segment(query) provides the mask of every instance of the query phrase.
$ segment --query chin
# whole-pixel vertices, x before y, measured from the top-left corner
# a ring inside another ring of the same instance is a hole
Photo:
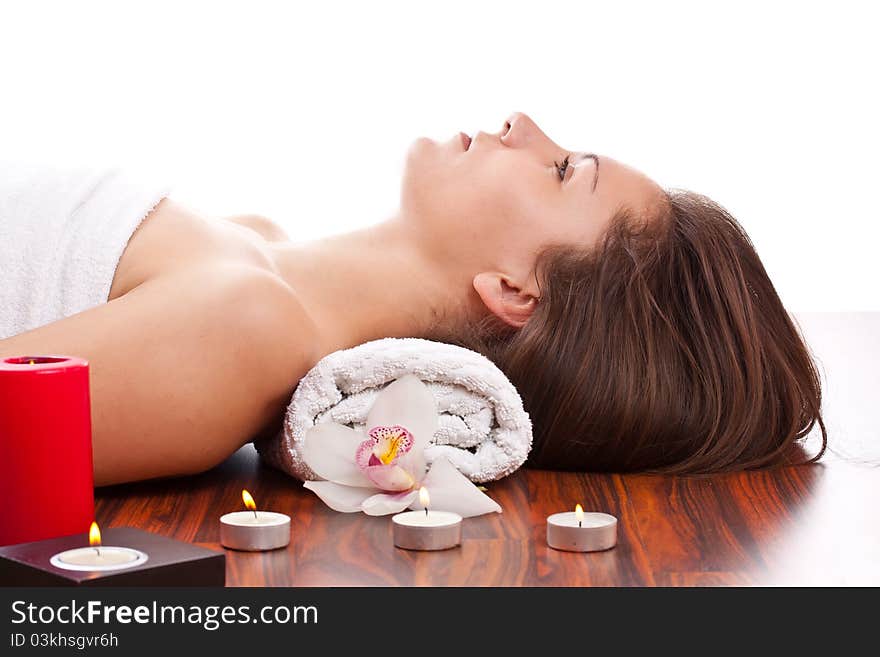
[[[400,191],[400,203],[405,215],[416,215],[423,214],[426,204],[430,205],[430,197],[433,191],[430,183],[432,179],[436,179],[436,173],[432,176],[432,169],[436,167],[435,157],[431,157],[430,149],[433,144],[432,140],[425,137],[421,137],[412,142],[407,152],[403,170]]]
[[[437,153],[437,143],[426,137],[419,137],[411,142],[406,152],[404,163],[404,177],[418,177],[413,174],[420,170],[424,176],[426,170],[436,165]]]
[[[431,233],[444,230],[454,222],[459,210],[459,199],[462,182],[456,166],[455,154],[452,150],[453,143],[438,142],[426,137],[420,137],[412,142],[407,152],[400,188],[400,206],[401,214],[406,221],[412,221],[424,225],[427,231]]]

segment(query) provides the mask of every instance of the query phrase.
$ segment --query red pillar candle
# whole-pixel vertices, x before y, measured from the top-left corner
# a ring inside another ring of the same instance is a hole
[[[60,356],[25,356],[0,359],[0,546],[84,532],[94,518],[94,497],[88,362],[79,358]]]

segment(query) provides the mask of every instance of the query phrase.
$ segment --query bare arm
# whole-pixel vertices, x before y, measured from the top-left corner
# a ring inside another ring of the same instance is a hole
[[[278,422],[300,377],[313,365],[313,327],[290,289],[279,279],[262,270],[238,265],[205,264],[148,281],[114,301],[0,342],[0,357],[24,354],[55,353],[82,356],[90,362],[94,460],[96,485],[197,472],[212,467],[273,422]]]

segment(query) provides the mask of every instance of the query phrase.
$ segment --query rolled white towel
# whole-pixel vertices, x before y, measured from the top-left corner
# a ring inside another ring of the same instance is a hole
[[[513,472],[525,462],[532,443],[532,427],[530,419],[514,386],[497,366],[481,354],[459,346],[417,338],[384,338],[332,353],[321,359],[301,380],[289,405],[282,430],[277,437],[256,442],[255,447],[267,462],[304,481],[319,479],[306,465],[302,456],[302,440],[308,428],[323,422],[336,422],[363,431],[368,413],[379,391],[389,383],[407,374],[413,374],[425,383],[437,401],[439,427],[425,453],[429,464],[440,455],[445,456],[463,474],[476,483],[496,480]]]

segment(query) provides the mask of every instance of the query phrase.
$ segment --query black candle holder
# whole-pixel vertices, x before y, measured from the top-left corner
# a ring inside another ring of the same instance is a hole
[[[106,571],[84,571],[59,568],[49,562],[52,557],[66,550],[88,546],[88,534],[79,534],[13,545],[0,548],[0,585],[9,586],[225,586],[225,553],[207,549],[131,527],[112,527],[102,531],[104,545],[132,548],[146,553],[149,557],[145,563],[118,570]]]

